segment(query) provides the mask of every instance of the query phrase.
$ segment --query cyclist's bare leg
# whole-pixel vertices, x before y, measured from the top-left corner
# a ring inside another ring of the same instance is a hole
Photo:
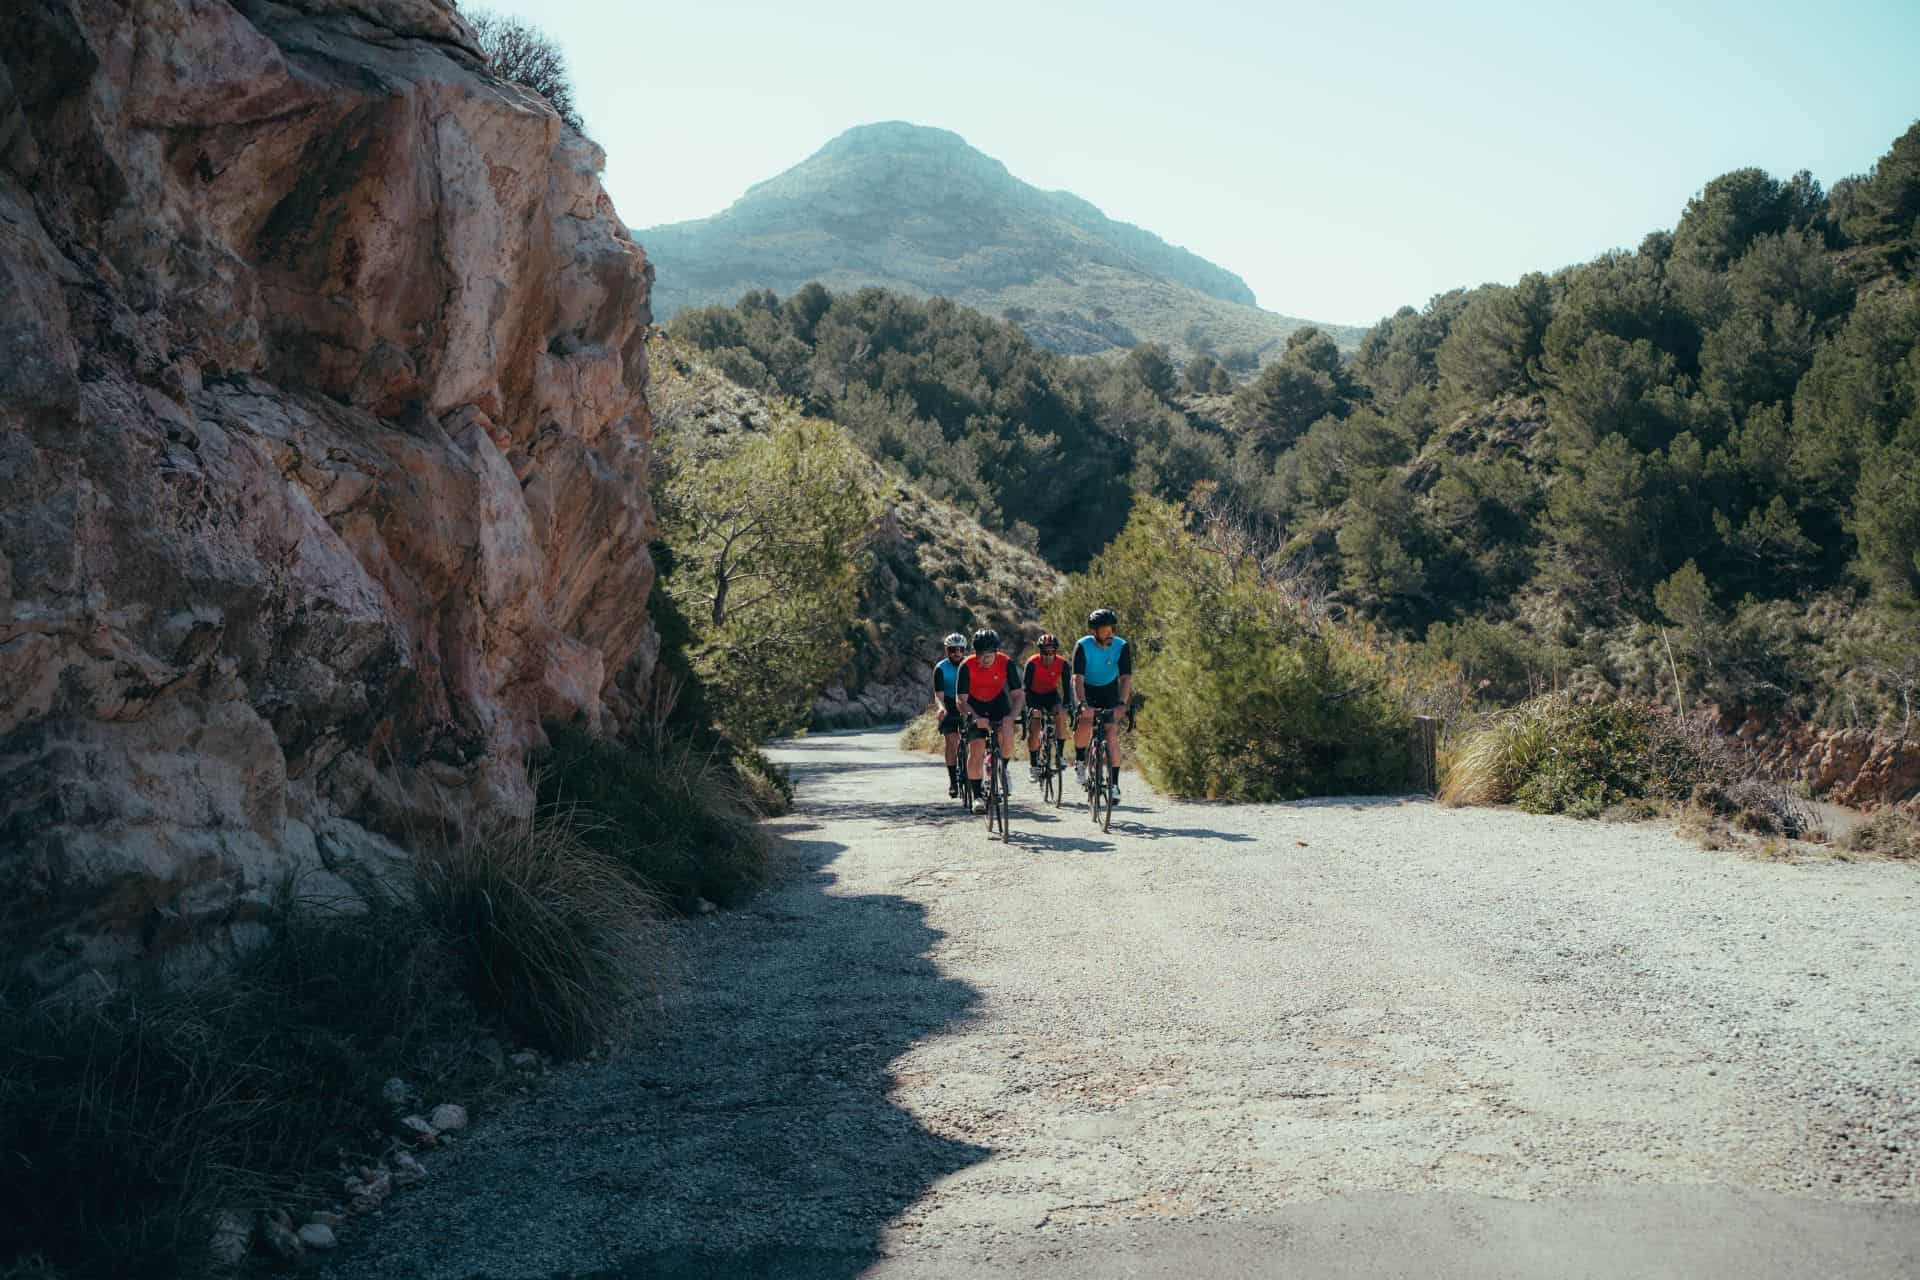
[[[976,783],[982,780],[984,772],[985,740],[980,734],[970,735],[967,754],[967,777]],[[989,729],[989,723],[985,718],[975,717],[974,722],[975,728],[982,731]]]
[[[1093,710],[1091,706],[1083,704],[1079,710],[1079,717],[1074,729],[1074,743],[1076,750],[1083,753],[1090,744],[1092,736]]]
[[[1017,726],[1012,717],[1001,721],[999,728],[1001,747],[1001,755],[1004,760],[1011,761],[1015,754],[1015,744],[1017,740]]]
[[[945,735],[945,760],[950,770],[957,765],[959,758],[959,745],[960,737],[959,732],[955,732]]]

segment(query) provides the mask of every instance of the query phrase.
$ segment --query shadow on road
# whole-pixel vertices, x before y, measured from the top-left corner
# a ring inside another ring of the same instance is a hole
[[[738,911],[688,921],[678,929],[678,979],[661,1016],[620,1057],[561,1071],[528,1103],[476,1130],[446,1173],[395,1204],[404,1212],[322,1265],[324,1275],[361,1280],[419,1275],[526,1276],[852,1280],[875,1265],[887,1225],[945,1177],[988,1158],[988,1148],[936,1135],[891,1100],[891,1064],[916,1043],[960,1029],[980,999],[973,986],[941,975],[930,955],[943,934],[928,925],[923,906],[893,894],[836,894],[830,866],[847,846],[800,834],[817,828],[811,820],[771,824],[787,867],[779,882]]]
[[[925,770],[931,785],[944,785],[945,775],[941,770],[939,758],[931,758],[931,768],[929,762],[911,761],[858,763],[844,763],[833,761],[818,763],[788,763],[785,768],[796,779],[814,776],[842,776],[856,773],[887,770]]]
[[[867,820],[889,825],[908,823],[943,825],[951,823],[984,822],[984,818],[978,815],[971,817],[961,808],[957,800],[946,797],[943,792],[936,797],[929,787],[929,798],[924,801],[809,800],[806,809],[807,817],[835,820]]]
[[[1257,837],[1245,833],[1220,831],[1215,829],[1158,827],[1117,816],[1113,828],[1114,833],[1145,839],[1181,838],[1222,841],[1232,843],[1253,842]]]
[[[876,1261],[883,1228],[941,1178],[987,1158],[987,1148],[934,1136],[889,1100],[891,1062],[917,1041],[953,1030],[967,1019],[979,996],[969,985],[940,975],[929,954],[942,934],[927,925],[922,906],[895,895],[833,896],[828,866],[846,846],[819,839],[786,839],[783,851],[797,863],[791,881],[730,916],[688,929],[685,985],[655,1043],[614,1064],[598,1088],[602,1103],[585,1109],[597,1140],[579,1144],[554,1169],[570,1200],[598,1200],[610,1231],[633,1242],[675,1241],[631,1253],[592,1276],[691,1280],[695,1277],[856,1277]]]
[[[1098,853],[1111,853],[1115,847],[1112,842],[1022,830],[1016,821],[1013,825],[1011,844],[1016,847],[1030,848],[1039,851]]]

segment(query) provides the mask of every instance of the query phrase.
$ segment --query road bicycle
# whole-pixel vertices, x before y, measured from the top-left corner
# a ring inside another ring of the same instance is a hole
[[[1003,840],[1010,839],[1007,811],[1007,762],[1002,753],[1000,727],[1004,720],[993,720],[986,731],[987,749],[981,784],[990,837],[996,833]],[[976,735],[981,733],[976,722],[970,731]]]
[[[1043,712],[1044,732],[1042,747],[1038,758],[1040,762],[1042,801],[1059,807],[1064,803],[1065,782],[1064,745],[1058,736],[1056,715],[1050,712]],[[1023,722],[1021,732],[1022,739],[1030,742],[1029,726]],[[1030,708],[1024,715],[1036,714]]]
[[[1086,786],[1090,816],[1094,824],[1104,832],[1110,831],[1112,819],[1111,781],[1116,769],[1111,756],[1106,730],[1114,715],[1114,708],[1099,708],[1094,713],[1086,774]]]

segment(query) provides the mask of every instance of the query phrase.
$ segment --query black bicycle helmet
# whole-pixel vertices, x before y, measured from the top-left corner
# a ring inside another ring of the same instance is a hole
[[[1088,615],[1087,620],[1089,631],[1095,630],[1102,626],[1117,627],[1117,614],[1112,608],[1103,607],[1095,610]]]
[[[976,653],[986,653],[997,651],[1000,646],[1000,638],[997,632],[991,628],[984,628],[975,632],[972,638],[972,647]]]

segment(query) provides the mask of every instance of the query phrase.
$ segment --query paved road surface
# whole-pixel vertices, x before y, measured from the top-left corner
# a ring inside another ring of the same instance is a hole
[[[782,822],[794,874],[745,908],[684,926],[685,974],[648,1041],[612,1063],[570,1068],[528,1104],[491,1118],[349,1242],[329,1268],[337,1276],[984,1277],[1022,1267],[1043,1276],[1920,1276],[1920,867],[1885,863],[1771,862],[1700,851],[1656,825],[1614,826],[1386,799],[1251,808],[1173,804],[1131,789],[1108,836],[1073,809],[1042,813],[1030,788],[1015,793],[1015,843],[996,843],[946,799],[940,767],[870,733],[817,736],[778,751],[802,785],[799,811]]]

